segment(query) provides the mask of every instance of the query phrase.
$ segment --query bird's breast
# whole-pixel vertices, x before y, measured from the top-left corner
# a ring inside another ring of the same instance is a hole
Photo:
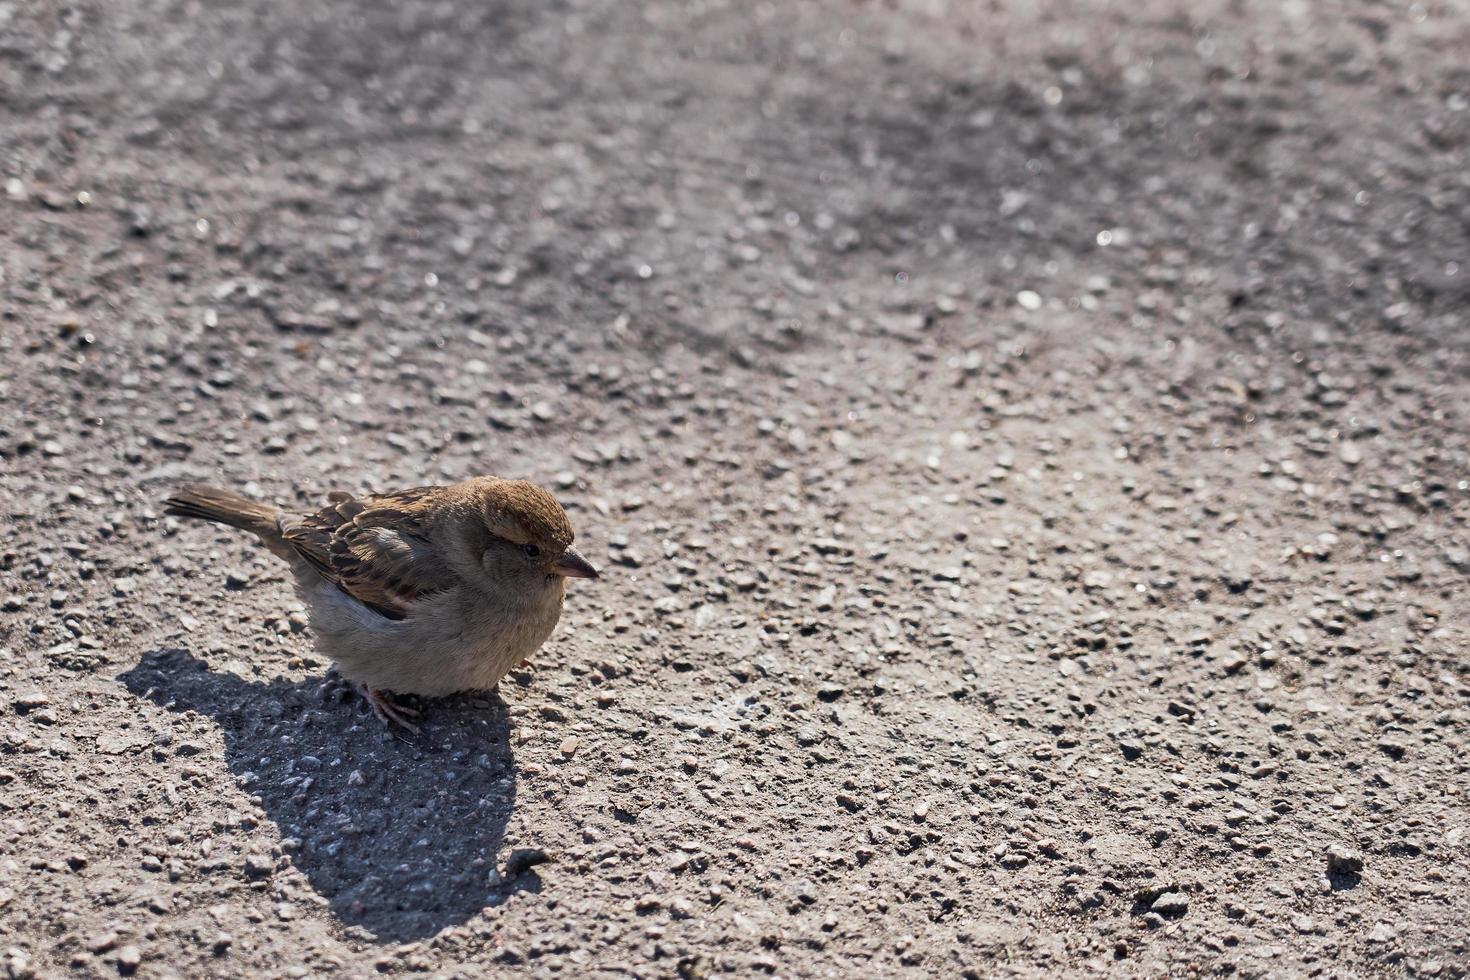
[[[462,648],[459,654],[466,677],[466,688],[489,688],[494,686],[513,668],[536,653],[553,631],[561,615],[563,595],[558,590],[538,602],[511,608],[492,603],[484,604],[466,613]]]
[[[530,603],[509,604],[468,592],[436,594],[414,602],[404,620],[388,620],[324,582],[319,588],[304,589],[313,610],[312,626],[319,649],[336,663],[342,675],[396,693],[442,696],[465,690],[493,689],[507,673],[538,650],[556,626],[562,607],[562,593],[556,589]]]

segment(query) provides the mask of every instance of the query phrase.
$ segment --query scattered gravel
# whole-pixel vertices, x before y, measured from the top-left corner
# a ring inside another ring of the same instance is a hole
[[[1,976],[643,976],[1467,976],[1470,504],[1467,11],[1450,3],[766,4],[331,3],[0,2],[0,502]],[[160,517],[165,492],[200,479],[301,506],[331,490],[406,487],[484,471],[553,485],[604,579],[575,585],[558,633],[500,689],[426,703],[421,737],[385,732],[320,659],[280,565],[235,532]]]

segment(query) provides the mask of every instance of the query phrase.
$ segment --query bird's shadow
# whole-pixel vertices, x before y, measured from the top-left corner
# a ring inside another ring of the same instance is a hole
[[[507,708],[497,692],[434,701],[422,734],[393,739],[359,704],[345,703],[346,685],[281,679],[255,682],[210,667],[183,649],[152,650],[119,678],[129,691],[171,710],[211,716],[223,734],[225,761],[244,792],[253,796],[279,830],[285,852],[343,924],[367,930],[377,941],[400,942],[420,939],[462,922],[516,890],[539,890],[539,880],[512,857],[519,873],[504,881],[497,871],[497,854],[515,801],[516,781]],[[262,876],[274,873],[268,862],[245,862],[239,873]]]

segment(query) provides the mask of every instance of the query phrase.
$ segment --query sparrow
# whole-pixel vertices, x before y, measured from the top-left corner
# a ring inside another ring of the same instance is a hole
[[[489,689],[543,645],[560,617],[568,578],[598,579],[597,570],[571,547],[575,533],[562,507],[550,493],[528,482],[485,476],[448,486],[426,486],[358,498],[339,491],[328,495],[328,505],[315,513],[293,513],[222,490],[198,485],[184,487],[165,500],[165,514],[224,524],[251,532],[291,569],[318,650],[359,690],[381,722],[417,732],[416,711],[393,701],[392,693],[439,697],[461,691]]]

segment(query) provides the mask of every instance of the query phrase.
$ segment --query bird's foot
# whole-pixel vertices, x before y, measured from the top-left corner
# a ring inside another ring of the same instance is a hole
[[[385,726],[391,727],[396,724],[416,735],[420,733],[420,727],[410,720],[419,716],[419,710],[395,702],[387,692],[361,683],[357,689],[368,703],[374,714]]]

